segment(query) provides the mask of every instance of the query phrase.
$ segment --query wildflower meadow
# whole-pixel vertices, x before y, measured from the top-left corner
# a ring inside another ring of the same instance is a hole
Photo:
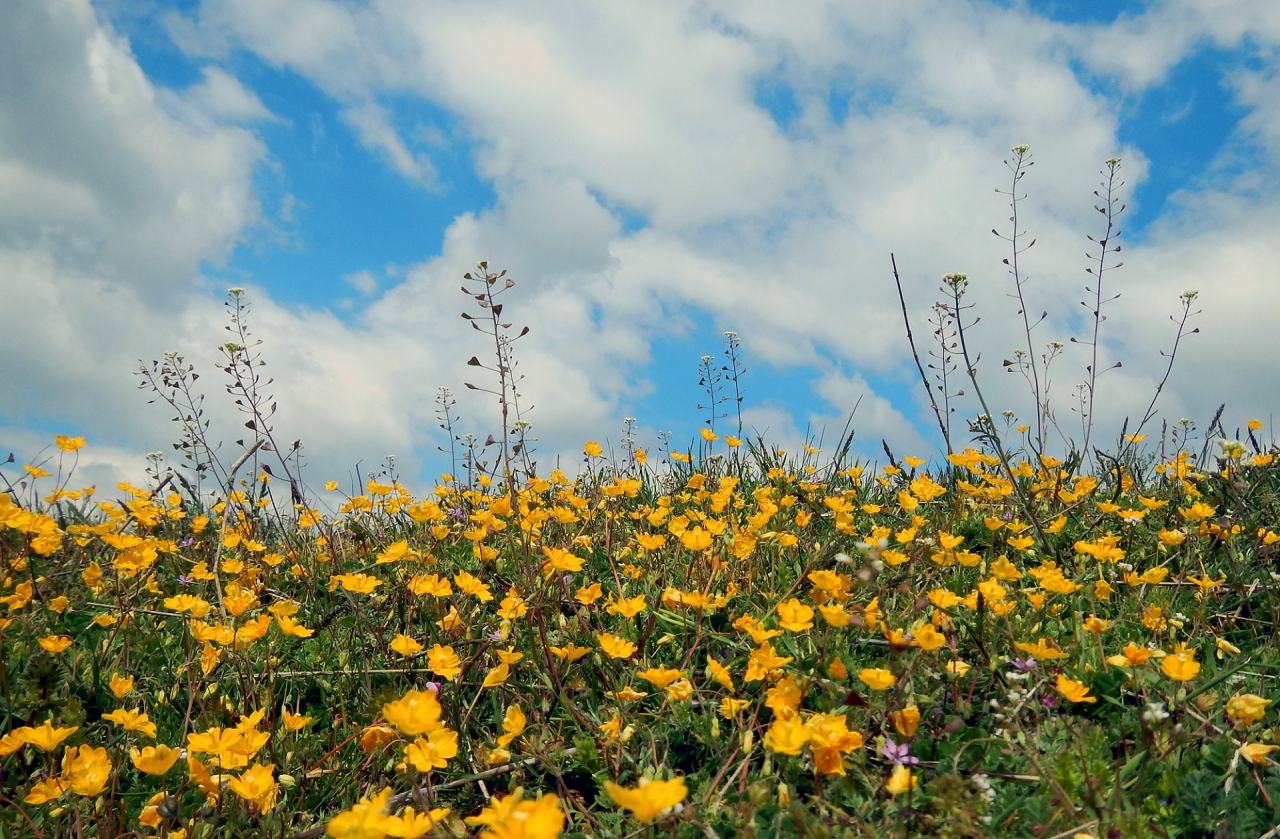
[[[1276,837],[1280,816],[1276,698],[1280,695],[1279,466],[1267,427],[1222,409],[1204,426],[1139,418],[1119,431],[1093,427],[1091,408],[1115,214],[1108,181],[1086,306],[1095,349],[1076,444],[1051,454],[1057,417],[1046,398],[1053,347],[1005,362],[1026,377],[1037,406],[1030,420],[992,411],[955,423],[957,381],[980,399],[983,373],[970,358],[965,276],[948,275],[934,312],[937,346],[918,367],[947,450],[852,458],[853,425],[833,443],[783,451],[741,423],[742,347],[729,332],[722,357],[704,359],[705,423],[693,441],[643,448],[629,432],[612,449],[588,440],[574,469],[538,469],[515,356],[520,338],[499,298],[516,284],[484,264],[466,278],[470,318],[486,350],[467,362],[503,411],[487,445],[459,432],[448,393],[440,399],[452,471],[414,495],[390,462],[352,484],[304,473],[301,443],[278,439],[264,363],[271,347],[253,336],[246,293],[232,289],[221,381],[244,413],[247,436],[220,448],[205,414],[197,370],[173,353],[139,370],[144,391],[181,429],[171,461],[152,458],[146,483],[84,488],[75,479],[82,438],[65,436],[0,470],[0,836],[9,837],[555,837],[1154,837]],[[1196,293],[1186,292],[1174,322],[1181,341]],[[1025,146],[1010,159],[1015,203]]]

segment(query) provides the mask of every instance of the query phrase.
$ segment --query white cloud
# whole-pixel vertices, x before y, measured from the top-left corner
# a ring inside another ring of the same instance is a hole
[[[363,270],[348,275],[343,278],[345,282],[361,294],[367,296],[374,294],[378,288],[378,283],[371,271]]]
[[[456,218],[438,255],[426,253],[380,293],[371,271],[346,278],[369,302],[350,320],[273,303],[266,289],[250,288],[287,438],[303,437],[320,478],[395,450],[409,470],[434,444],[433,400],[441,384],[456,391],[465,427],[485,436],[497,423],[493,398],[464,389],[466,357],[491,352],[460,313],[459,276],[485,257],[517,279],[505,315],[534,329],[519,345],[522,405],[530,406],[544,463],[604,435],[651,384],[636,380],[658,338],[681,334],[693,309],[740,333],[749,361],[817,369],[814,393],[832,408],[805,416],[774,403],[752,407],[747,418],[794,448],[804,422],[836,430],[858,399],[858,441],[888,440],[898,452],[926,454],[926,442],[907,414],[923,405],[894,405],[866,380],[911,370],[888,260],[896,252],[923,353],[927,307],[944,272],[965,271],[972,276],[982,383],[993,410],[1028,412],[1026,391],[999,361],[1026,342],[991,226],[1007,229],[1005,158],[1012,143],[1031,143],[1038,163],[1024,182],[1023,223],[1040,244],[1022,257],[1031,308],[1050,312],[1034,343],[1081,334],[1085,233],[1097,229],[1090,196],[1102,160],[1120,153],[1131,185],[1146,175],[1142,149],[1119,147],[1119,105],[1088,89],[1070,70],[1076,57],[1136,88],[1156,83],[1199,43],[1276,42],[1276,16],[1254,3],[1165,2],[1108,27],[1069,27],[985,3],[855,4],[595,5],[338,3],[325,0],[205,0],[193,18],[170,17],[170,28],[193,56],[221,59],[242,48],[305,77],[335,99],[363,144],[412,184],[434,186],[436,168],[421,150],[412,101],[424,99],[455,114],[499,200],[493,209]],[[8,435],[21,417],[89,417],[118,448],[151,448],[164,423],[130,389],[129,366],[173,346],[207,367],[222,323],[218,302],[200,282],[199,263],[225,257],[260,220],[251,174],[268,152],[246,124],[272,118],[255,93],[215,65],[187,92],[160,92],[143,76],[124,41],[98,22],[86,0],[50,0],[6,10],[0,24],[0,284],[24,318],[0,337],[7,359],[0,385],[15,396]],[[1278,374],[1255,350],[1269,331],[1280,204],[1265,196],[1271,174],[1258,169],[1185,197],[1108,282],[1125,295],[1108,310],[1102,357],[1126,363],[1103,378],[1100,428],[1141,412],[1164,368],[1155,348],[1169,345],[1168,311],[1184,287],[1202,289],[1204,333],[1186,345],[1162,404],[1168,414],[1205,416],[1220,397],[1258,415],[1270,409]],[[1241,131],[1275,144],[1274,69],[1237,76],[1239,101],[1254,110]],[[763,77],[791,86],[800,112],[784,131],[752,98]],[[1078,348],[1059,362],[1054,394],[1064,427],[1083,354]],[[613,207],[644,214],[649,226],[627,233]],[[849,116],[833,120],[827,103],[850,90]],[[233,430],[241,422],[219,401],[218,423]]]
[[[233,76],[218,67],[206,66],[201,71],[204,81],[185,90],[182,98],[198,111],[215,120],[233,122],[280,121],[263,104],[256,94],[248,90]]]
[[[356,130],[357,136],[364,145],[380,154],[403,177],[422,186],[431,186],[435,175],[434,167],[426,156],[413,154],[390,122],[388,110],[372,103],[364,103],[343,109],[342,118]]]

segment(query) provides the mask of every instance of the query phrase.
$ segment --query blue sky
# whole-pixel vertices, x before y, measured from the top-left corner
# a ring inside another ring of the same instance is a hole
[[[1126,361],[1096,419],[1113,425],[1146,406],[1179,292],[1197,286],[1217,335],[1205,335],[1164,402],[1179,418],[1228,400],[1253,417],[1273,409],[1253,383],[1276,377],[1265,366],[1218,378],[1221,396],[1197,387],[1267,326],[1238,324],[1241,298],[1256,308],[1277,286],[1268,272],[1278,108],[1273,101],[1280,22],[1268,3],[1134,2],[978,2],[877,12],[814,2],[785,17],[765,3],[720,7],[673,3],[646,17],[622,6],[400,5],[319,0],[44,1],[8,27],[69,56],[53,104],[36,105],[16,92],[41,59],[32,51],[8,59],[0,125],[35,124],[0,136],[0,169],[47,198],[0,209],[0,254],[44,325],[5,351],[44,360],[4,383],[14,396],[0,411],[0,440],[19,449],[55,429],[79,429],[101,444],[103,475],[158,447],[164,423],[108,388],[127,387],[137,359],[174,346],[208,364],[223,288],[244,285],[254,298],[291,434],[316,441],[317,469],[333,471],[395,451],[415,477],[439,470],[431,400],[439,386],[464,391],[465,359],[485,347],[460,327],[460,274],[483,257],[519,278],[508,309],[534,329],[521,354],[544,456],[570,457],[585,438],[617,439],[623,417],[635,417],[648,443],[660,429],[686,440],[699,426],[698,358],[721,353],[727,328],[743,340],[747,424],[790,447],[808,430],[834,438],[854,404],[860,451],[875,457],[881,442],[926,455],[940,444],[903,337],[887,254],[897,253],[919,338],[941,273],[961,269],[984,281],[974,299],[990,311],[976,337],[992,360],[1022,345],[992,228],[1006,225],[1004,158],[1013,143],[1030,142],[1035,158],[1023,217],[1040,244],[1028,261],[1034,307],[1054,311],[1035,341],[1076,335],[1096,174],[1108,156],[1124,157],[1126,267],[1104,354]],[[111,140],[89,165],[59,153],[71,131],[106,131]],[[992,398],[1026,415],[1026,393],[991,365]],[[493,427],[492,407],[463,397],[463,418],[482,439]],[[45,344],[56,334],[86,335],[84,354],[54,361]],[[1070,371],[1058,389],[1063,427],[1072,427]],[[145,172],[132,189],[114,183],[111,172]],[[117,310],[122,339],[102,325]]]

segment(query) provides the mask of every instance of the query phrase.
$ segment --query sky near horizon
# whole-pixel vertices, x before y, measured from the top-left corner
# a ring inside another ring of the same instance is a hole
[[[585,440],[617,444],[628,416],[650,450],[663,430],[683,449],[706,418],[697,373],[702,355],[721,360],[726,330],[741,340],[744,429],[788,448],[806,438],[830,451],[852,412],[856,453],[936,455],[942,442],[909,351],[889,261],[895,254],[921,354],[931,348],[927,319],[944,273],[966,272],[979,322],[969,331],[991,409],[1033,416],[1027,384],[1000,364],[1027,343],[1007,267],[1008,200],[1010,147],[1027,143],[1034,163],[1020,184],[1020,224],[1037,245],[1020,258],[1029,310],[1048,314],[1031,335],[1037,355],[1053,340],[1066,345],[1050,371],[1057,446],[1083,436],[1075,386],[1085,377],[1087,325],[1088,235],[1101,235],[1095,195],[1107,158],[1120,158],[1123,266],[1104,275],[1105,308],[1099,347],[1099,377],[1095,434],[1114,442],[1125,419],[1140,419],[1164,374],[1182,292],[1200,292],[1156,419],[1206,421],[1223,402],[1228,433],[1277,410],[1280,368],[1271,358],[1280,287],[1280,5],[1267,0],[806,2],[410,2],[406,0],[36,0],[0,8],[0,450],[28,463],[59,433],[83,435],[86,483],[141,476],[146,452],[171,450],[173,422],[138,386],[137,365],[176,349],[204,374],[213,429],[233,459],[244,430],[213,366],[223,333],[225,289],[244,287],[278,404],[277,433],[305,443],[310,484],[349,477],[393,454],[406,482],[422,486],[451,465],[435,414],[440,387],[455,393],[460,429],[484,438],[500,428],[492,400],[463,386],[486,383],[465,360],[488,349],[462,318],[461,275],[483,259],[516,279],[503,316],[532,331],[516,348],[541,465],[575,469]],[[963,446],[972,397],[959,400],[952,435]]]

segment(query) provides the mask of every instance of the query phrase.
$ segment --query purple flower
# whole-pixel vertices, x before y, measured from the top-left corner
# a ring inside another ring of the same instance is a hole
[[[426,682],[426,688],[434,693],[438,695],[440,691],[441,687],[441,683],[433,681]]]
[[[186,575],[181,575],[177,578],[179,583],[185,585],[191,584],[195,582],[195,580],[193,577]]]
[[[906,743],[898,744],[890,738],[886,738],[885,745],[881,748],[880,752],[883,757],[894,765],[918,765],[919,759],[910,755],[910,745]]]
[[[1051,695],[1045,695],[1040,699],[1047,709],[1052,710],[1058,706],[1058,697]]]
[[[464,509],[460,507],[457,507],[450,511],[450,515],[456,519],[466,519],[467,515]]]
[[[1014,659],[1012,663],[1019,671],[1027,672],[1037,667],[1038,663],[1034,658],[1029,656],[1026,660],[1019,657]]]
[[[187,548],[193,545],[195,541],[194,536],[187,536],[178,543],[179,547],[183,548]]]

